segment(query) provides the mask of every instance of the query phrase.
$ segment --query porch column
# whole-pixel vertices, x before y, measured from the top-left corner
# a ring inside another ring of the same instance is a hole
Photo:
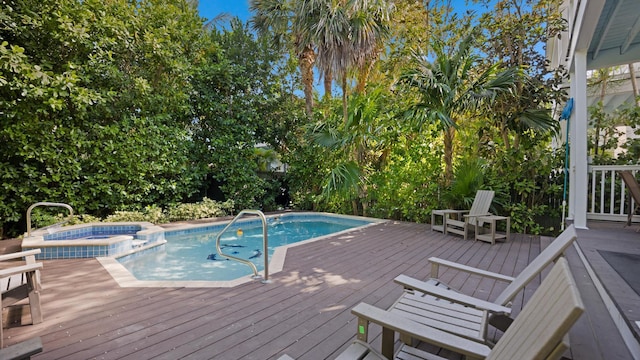
[[[588,161],[587,134],[588,122],[587,99],[587,81],[586,50],[574,52],[574,70],[571,81],[571,92],[574,99],[574,112],[571,118],[571,148],[570,152],[571,164],[570,172],[569,217],[573,218],[574,224],[576,228],[587,229],[587,206],[588,184]]]
[[[576,135],[576,125],[575,127],[576,118],[575,114],[576,110],[576,103],[575,72],[570,72],[570,81],[569,96],[574,99],[574,109],[570,117],[568,124],[569,128],[567,141],[569,142],[569,163],[567,164],[568,188],[567,211],[568,211],[566,219],[572,221],[574,220],[575,204],[575,171],[576,155],[574,150],[574,146]]]

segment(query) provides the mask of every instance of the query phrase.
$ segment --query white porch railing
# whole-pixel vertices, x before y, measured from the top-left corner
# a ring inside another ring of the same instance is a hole
[[[591,165],[588,170],[589,174],[589,186],[587,219],[597,220],[618,221],[626,221],[628,212],[633,210],[633,205],[629,210],[629,200],[630,196],[622,179],[616,172],[620,170],[628,170],[632,171],[634,175],[640,170],[640,165],[627,166],[619,165]],[[640,221],[640,216],[634,216],[634,221]]]

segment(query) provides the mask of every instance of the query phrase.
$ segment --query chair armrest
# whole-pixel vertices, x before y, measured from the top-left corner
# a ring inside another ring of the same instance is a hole
[[[443,299],[488,312],[499,314],[509,315],[511,312],[511,308],[507,307],[491,302],[486,301],[451,290],[415,279],[405,275],[400,275],[394,279],[395,282],[402,285],[406,288],[415,290]]]
[[[40,337],[36,337],[7,347],[0,350],[0,359],[12,360],[15,359],[29,359],[31,355],[34,355],[38,353],[42,352],[43,348],[42,343]]]
[[[36,264],[31,264],[18,266],[0,270],[0,278],[3,278],[11,276],[30,272],[38,270],[42,268],[43,267],[42,263],[34,263]]]
[[[3,261],[15,259],[19,259],[23,257],[32,256],[34,256],[41,253],[41,249],[32,249],[34,250],[29,250],[20,252],[12,253],[8,254],[0,255],[0,261]]]
[[[482,216],[486,216],[493,215],[490,213],[483,213],[481,214],[466,214],[462,216],[465,218],[474,218]]]
[[[485,277],[503,281],[508,282],[512,282],[515,278],[497,273],[483,270],[472,267],[465,265],[434,257],[427,259],[432,263],[431,278],[438,278],[438,271],[439,265],[443,265],[452,268],[462,271],[478,275]]]
[[[440,209],[436,210],[432,210],[432,213],[443,215],[441,214],[462,214],[467,213],[470,211],[468,210],[463,210],[445,209]]]
[[[361,319],[378,324],[384,328],[434,345],[440,347],[445,348],[470,357],[477,358],[484,358],[488,356],[490,352],[490,348],[483,344],[432,328],[393,314],[365,303],[361,303],[352,309],[352,313]]]

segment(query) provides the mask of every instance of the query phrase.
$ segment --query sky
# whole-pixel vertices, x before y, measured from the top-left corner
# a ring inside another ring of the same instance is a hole
[[[200,16],[211,20],[222,13],[226,13],[234,17],[237,16],[244,22],[250,19],[249,4],[249,0],[200,0],[198,9],[199,9]],[[459,10],[464,10],[469,7],[466,0],[452,0],[451,3],[453,7]]]
[[[245,22],[249,20],[251,16],[249,9],[249,0],[200,0],[198,8],[200,16],[207,19],[205,23],[210,20],[223,13],[225,13],[234,17],[239,17],[241,21]],[[469,7],[467,4],[467,0],[451,0],[452,6],[459,11],[464,11]],[[321,96],[324,92],[324,88],[321,86],[316,86],[316,91],[319,91]],[[478,10],[479,6],[475,6]],[[316,79],[318,83],[320,82]]]
[[[210,20],[222,13],[227,13],[233,17],[237,16],[244,22],[248,20],[250,16],[249,7],[249,0],[200,0],[198,8],[199,10],[200,16]]]

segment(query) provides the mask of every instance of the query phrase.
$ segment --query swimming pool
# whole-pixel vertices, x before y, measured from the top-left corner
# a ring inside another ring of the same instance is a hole
[[[167,230],[165,234],[166,244],[144,251],[118,258],[116,264],[107,258],[98,258],[122,286],[232,286],[246,281],[252,273],[251,268],[245,264],[226,259],[218,254],[215,249],[215,238],[227,223],[219,223],[174,230]],[[269,272],[273,273],[281,270],[284,260],[284,256],[288,247],[369,225],[384,220],[322,213],[291,213],[267,218],[268,228]],[[246,219],[235,224],[221,237],[221,246],[224,253],[252,261],[261,272],[264,268],[264,258],[262,252],[262,230],[261,221],[254,219]],[[118,274],[112,273],[119,267]],[[118,279],[124,275],[123,281]]]

